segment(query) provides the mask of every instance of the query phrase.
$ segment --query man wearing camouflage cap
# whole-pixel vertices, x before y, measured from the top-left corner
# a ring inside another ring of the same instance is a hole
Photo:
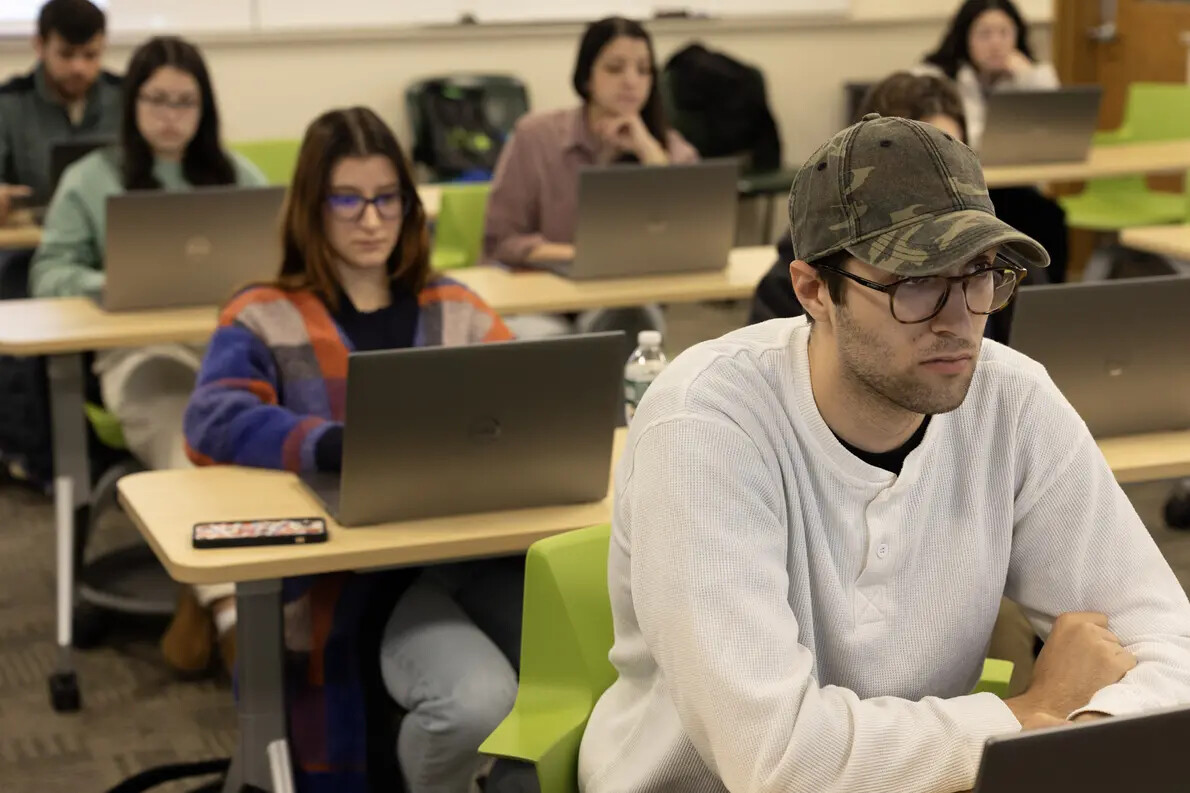
[[[618,678],[598,702],[584,734],[578,774],[585,792],[726,791],[945,793],[972,787],[985,739],[997,734],[1190,702],[1190,604],[1080,420],[1038,363],[981,337],[986,317],[1012,299],[1022,265],[1048,263],[1043,248],[995,218],[975,154],[940,130],[917,122],[873,115],[833,137],[798,173],[790,196],[794,290],[809,316],[752,326],[686,351],[653,383],[635,416],[617,472],[609,571]],[[1000,601],[1005,593],[1021,604],[1047,642],[1028,692],[1012,700],[973,693]]]

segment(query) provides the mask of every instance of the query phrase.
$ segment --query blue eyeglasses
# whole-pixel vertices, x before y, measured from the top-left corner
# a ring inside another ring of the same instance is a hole
[[[400,191],[392,191],[379,194],[369,199],[357,193],[332,193],[328,199],[328,205],[333,216],[341,221],[358,223],[363,217],[369,205],[374,206],[378,215],[382,220],[399,220],[404,216],[405,202]]]

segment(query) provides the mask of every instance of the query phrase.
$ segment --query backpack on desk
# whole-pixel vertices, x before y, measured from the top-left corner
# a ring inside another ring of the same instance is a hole
[[[485,92],[482,88],[456,85],[442,81],[430,81],[425,86],[420,101],[421,128],[414,158],[432,168],[438,180],[451,180],[465,178],[490,178],[504,144],[504,135],[488,117]]]

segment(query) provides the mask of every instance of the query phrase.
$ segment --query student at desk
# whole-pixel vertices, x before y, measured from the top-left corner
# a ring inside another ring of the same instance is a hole
[[[223,148],[220,142],[217,105],[205,63],[196,46],[176,37],[159,37],[148,40],[132,54],[124,97],[121,144],[116,148],[95,151],[67,169],[47,213],[42,241],[30,268],[30,293],[35,297],[57,297],[99,294],[103,287],[107,197],[129,190],[180,190],[213,185],[265,185],[265,178],[252,164]],[[139,349],[111,351],[97,355],[95,368],[104,405],[118,420],[131,453],[152,469],[188,467],[182,433],[182,417],[200,363],[201,349],[181,344],[163,344]],[[162,640],[162,649],[169,664],[182,671],[199,671],[209,664],[215,639],[221,637],[226,662],[234,653],[234,604],[231,585],[198,586],[195,599],[187,589],[174,621]],[[214,632],[206,609],[216,613]]]
[[[1011,0],[966,0],[956,13],[938,48],[926,57],[918,71],[938,74],[954,80],[964,103],[969,145],[978,152],[987,122],[987,95],[993,92],[1020,90],[1052,90],[1059,87],[1058,76],[1052,64],[1037,61],[1032,55],[1025,21]],[[999,217],[1013,227],[1037,239],[1050,255],[1049,281],[1064,282],[1068,256],[1065,212],[1057,203],[1032,187],[993,188],[989,193]]]
[[[88,0],[50,0],[40,9],[34,45],[39,62],[30,74],[14,77],[0,87],[0,224],[6,220],[14,197],[22,197],[39,206],[51,200],[51,145],[68,139],[113,134],[119,129],[120,77],[100,68],[106,42],[104,13]]]
[[[192,459],[199,464],[235,464],[277,469],[337,471],[341,466],[347,365],[349,352],[498,341],[512,338],[506,326],[474,292],[430,270],[425,215],[406,160],[391,130],[368,108],[331,111],[312,123],[303,141],[284,218],[282,271],[276,284],[250,288],[224,308],[184,421]],[[478,746],[510,710],[515,697],[524,560],[505,559],[428,567],[398,599],[385,627],[378,662],[390,695],[407,711],[395,746],[407,787],[412,793],[466,793],[479,766]],[[346,574],[286,582],[287,636],[291,649],[289,687],[291,749],[299,772],[299,790],[366,791],[362,691],[356,658],[363,607],[386,594],[384,574]],[[417,421],[416,416],[394,416],[393,421]]]
[[[1046,264],[1044,249],[994,217],[978,161],[969,148],[930,124],[871,115],[833,137],[807,160],[791,187],[792,283],[808,316],[754,325],[685,351],[652,383],[633,420],[616,476],[608,575],[615,639],[609,658],[619,674],[592,711],[581,745],[578,776],[584,792],[943,793],[972,788],[984,742],[993,735],[1190,703],[1190,602],[1077,414],[1037,363],[981,336],[985,317],[1013,299],[1023,263]],[[1016,699],[972,693],[1004,594],[1019,602],[1047,641],[1030,688]]]
[[[698,153],[666,120],[657,77],[658,72],[651,37],[640,23],[616,16],[591,23],[582,37],[572,80],[574,90],[582,100],[580,107],[532,115],[519,121],[497,164],[487,208],[484,238],[485,259],[510,266],[541,266],[575,259],[574,237],[577,223],[579,170],[583,167],[620,163],[661,164],[697,162]],[[661,326],[660,311],[652,306],[644,317],[639,309],[592,313],[579,320],[583,330],[615,328],[631,330]]]

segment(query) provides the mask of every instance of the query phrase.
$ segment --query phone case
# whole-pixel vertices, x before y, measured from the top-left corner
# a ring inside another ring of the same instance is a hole
[[[260,520],[207,522],[195,524],[193,528],[193,547],[198,548],[217,548],[310,543],[325,541],[327,537],[326,524],[322,518],[284,518]]]

